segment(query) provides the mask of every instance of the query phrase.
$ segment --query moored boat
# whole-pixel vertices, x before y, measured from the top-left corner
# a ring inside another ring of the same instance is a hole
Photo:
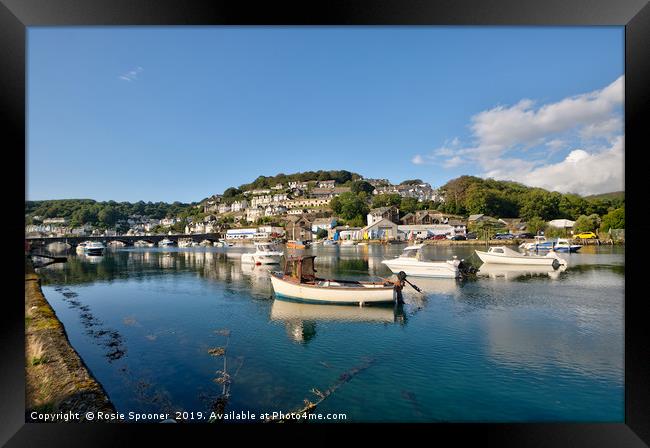
[[[451,260],[439,261],[427,261],[422,259],[422,252],[423,244],[407,246],[403,250],[402,254],[396,258],[382,261],[394,274],[403,271],[409,276],[424,277],[457,278],[462,277],[463,262],[455,257]]]
[[[567,264],[565,260],[557,256],[557,255],[552,249],[545,256],[520,253],[505,246],[494,246],[489,248],[487,252],[475,250],[478,257],[485,263],[520,265],[550,266],[557,267]]]
[[[159,241],[158,246],[161,247],[169,247],[174,245],[175,244],[174,241],[167,238],[162,239],[164,240]]]
[[[328,239],[323,242],[323,246],[336,246],[338,244],[337,241]]]
[[[104,244],[98,241],[86,241],[79,244],[76,249],[76,252],[87,255],[103,255],[105,248]]]
[[[553,245],[551,241],[546,240],[545,236],[541,235],[536,235],[534,238],[535,241],[526,243],[522,243],[519,247],[527,250],[548,250],[552,249]]]
[[[272,242],[255,242],[256,250],[254,253],[247,253],[241,255],[241,263],[268,264],[279,264],[284,253],[276,247]]]
[[[563,238],[558,238],[553,247],[554,250],[558,252],[564,252],[568,253],[572,252],[576,252],[580,250],[582,246],[577,244],[571,244],[570,240]]]
[[[300,240],[290,240],[286,242],[286,247],[290,249],[305,249],[306,245],[304,241]]]
[[[143,240],[139,240],[134,243],[134,247],[154,247],[154,243],[152,242],[147,241]]]
[[[317,277],[314,262],[315,256],[304,256],[286,258],[284,272],[271,272],[271,281],[276,297],[303,302],[312,303],[347,304],[371,304],[392,303],[396,300],[401,300],[401,290],[404,284],[400,282],[392,282],[387,280],[380,282],[371,282],[344,280],[332,280]]]

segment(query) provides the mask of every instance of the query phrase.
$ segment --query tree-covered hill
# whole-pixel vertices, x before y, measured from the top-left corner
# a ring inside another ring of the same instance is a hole
[[[111,227],[118,221],[133,215],[140,215],[148,218],[159,219],[191,213],[196,209],[196,203],[189,204],[178,202],[171,203],[157,202],[147,202],[141,201],[134,203],[110,201],[100,202],[89,199],[66,199],[58,200],[26,201],[25,208],[26,222],[31,224],[36,216],[42,219],[60,217],[67,218],[72,227],[88,224]]]
[[[447,182],[441,188],[445,196],[445,202],[441,207],[445,212],[464,215],[483,214],[503,218],[513,218],[520,217],[526,219],[537,217],[547,220],[562,218],[576,220],[579,216],[595,214],[602,216],[613,210],[624,206],[624,194],[608,194],[585,197],[575,194],[566,194],[548,191],[541,188],[529,187],[519,183],[508,181],[501,181],[470,176],[461,176]]]
[[[248,184],[244,184],[238,187],[239,190],[244,191],[254,189],[270,188],[280,183],[285,186],[290,182],[301,182],[316,181],[335,180],[337,184],[345,184],[351,181],[357,180],[363,178],[359,174],[343,170],[320,170],[318,171],[309,171],[290,174],[281,173],[274,176],[259,176],[252,182]]]

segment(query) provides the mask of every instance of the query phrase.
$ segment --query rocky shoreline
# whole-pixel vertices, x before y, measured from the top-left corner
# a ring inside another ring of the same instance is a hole
[[[25,267],[25,351],[26,397],[26,421],[42,421],[42,419],[33,419],[31,415],[53,413],[79,413],[82,422],[86,412],[105,412],[114,413],[115,409],[103,388],[97,381],[69,342],[64,328],[42,293],[39,277],[34,271],[31,261],[26,258]]]

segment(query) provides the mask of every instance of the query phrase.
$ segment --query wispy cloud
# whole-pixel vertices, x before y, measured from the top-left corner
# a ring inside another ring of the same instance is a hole
[[[129,82],[136,81],[139,77],[139,75],[145,70],[140,66],[139,66],[134,69],[127,72],[118,76],[118,80],[119,79]]]
[[[622,110],[624,98],[624,77],[621,76],[609,85],[596,91],[568,97],[556,102],[537,106],[534,100],[524,99],[511,106],[498,106],[478,113],[471,117],[469,126],[471,143],[462,145],[457,138],[426,155],[419,154],[411,160],[441,165],[446,168],[452,168],[464,163],[473,163],[484,177],[514,180],[527,184],[564,192],[595,193],[623,189],[623,162],[624,148]],[[561,155],[566,154],[561,161],[549,162],[553,154]]]

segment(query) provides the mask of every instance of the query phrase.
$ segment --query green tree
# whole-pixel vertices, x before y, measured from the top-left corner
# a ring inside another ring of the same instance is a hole
[[[237,188],[231,187],[227,189],[226,189],[223,194],[223,198],[232,198],[234,197],[242,194],[242,191]]]
[[[575,221],[574,228],[575,232],[586,232],[591,231],[595,232],[600,226],[601,222],[600,217],[596,214],[592,214],[588,216],[582,215]]]
[[[325,229],[319,228],[316,234],[317,239],[322,239],[327,237],[328,235],[328,231]]]
[[[418,199],[410,197],[401,198],[401,202],[399,206],[400,214],[404,215],[408,213],[414,213],[418,208]]]
[[[125,217],[113,206],[107,206],[101,210],[98,214],[98,218],[100,223],[108,227],[113,227],[117,221]]]
[[[361,221],[365,221],[365,217],[369,210],[369,208],[366,202],[361,195],[358,195],[351,192],[346,192],[335,198],[330,202],[330,206],[334,212],[344,219],[350,221],[360,217]]]
[[[523,202],[520,211],[520,216],[527,220],[536,216],[548,221],[556,218],[559,214],[559,203],[561,196],[559,193],[553,193],[540,189],[533,189],[523,196]]]
[[[601,227],[600,228],[602,232],[607,232],[611,229],[625,229],[625,208],[621,207],[611,211],[602,217]]]
[[[534,216],[527,221],[527,231],[535,235],[540,233],[541,231],[545,231],[547,226],[546,222],[541,218],[537,216]]]
[[[402,199],[400,195],[396,193],[392,193],[390,194],[382,194],[374,196],[372,202],[372,207],[375,208],[390,206],[400,206]]]
[[[372,193],[375,189],[376,188],[369,183],[365,181],[354,181],[351,185],[351,191],[356,194],[357,193],[364,192],[368,194],[372,194]]]

